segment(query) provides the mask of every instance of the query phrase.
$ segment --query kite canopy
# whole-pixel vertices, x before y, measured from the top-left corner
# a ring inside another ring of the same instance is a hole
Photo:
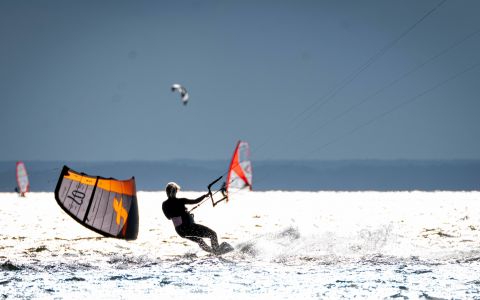
[[[19,191],[20,195],[24,195],[27,192],[29,192],[30,184],[29,186],[29,181],[25,165],[22,161],[18,161],[16,164],[16,177],[18,188],[18,193]]]
[[[79,173],[64,165],[55,190],[55,198],[60,207],[69,215],[78,222],[84,226],[106,237],[112,237],[129,240],[133,240],[137,238],[139,226],[138,206],[137,202],[135,181],[134,177],[128,180],[119,180],[112,178],[106,178],[98,176],[91,176],[84,173]]]
[[[238,141],[234,152],[232,158],[228,171],[225,189],[226,189],[227,193],[232,190],[240,190],[248,187],[251,191],[252,187],[252,167],[250,159],[250,151],[249,144],[244,141]]]
[[[185,105],[188,103],[189,95],[185,88],[182,85],[178,84],[173,84],[171,88],[172,92],[174,92],[176,91],[180,93],[181,99],[183,104]]]

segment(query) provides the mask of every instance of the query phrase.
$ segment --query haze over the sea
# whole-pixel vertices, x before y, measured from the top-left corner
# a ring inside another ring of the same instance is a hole
[[[271,190],[304,191],[336,190],[341,191],[366,191],[370,190],[383,191],[416,190],[433,191],[431,190],[459,191],[480,190],[480,161],[474,160],[437,161],[407,160],[391,161],[369,160],[327,161],[283,161],[252,161],[253,169],[253,189],[259,191]],[[222,175],[227,171],[228,161],[173,160],[152,162],[146,161],[100,162],[50,161],[46,162],[26,161],[32,191],[53,191],[64,164],[80,172],[84,172],[90,175],[125,179],[135,176],[138,190],[151,191],[163,190],[167,182],[175,181],[182,185],[184,190],[199,191],[205,190],[209,182]],[[16,186],[15,177],[15,161],[6,162],[0,163],[0,192],[12,192]]]

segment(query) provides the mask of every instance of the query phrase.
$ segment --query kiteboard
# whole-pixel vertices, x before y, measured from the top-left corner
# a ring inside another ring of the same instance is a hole
[[[230,244],[226,242],[223,242],[219,245],[219,249],[216,251],[212,252],[213,254],[218,255],[222,255],[230,252],[234,250],[234,249]]]

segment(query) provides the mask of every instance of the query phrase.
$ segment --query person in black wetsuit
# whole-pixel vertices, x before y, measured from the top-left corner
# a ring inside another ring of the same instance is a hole
[[[177,198],[176,193],[180,188],[175,182],[169,182],[166,187],[166,191],[168,199],[162,203],[162,209],[167,219],[172,220],[177,234],[184,238],[186,238],[195,242],[205,251],[216,253],[220,250],[216,232],[205,226],[195,223],[193,219],[193,215],[188,212],[185,206],[187,204],[196,204],[200,202],[209,195],[207,194],[203,195],[198,198],[193,200],[184,198]],[[211,242],[211,247],[207,245],[203,238],[209,238]]]

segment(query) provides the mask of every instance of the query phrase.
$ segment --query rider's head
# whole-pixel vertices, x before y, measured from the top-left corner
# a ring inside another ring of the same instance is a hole
[[[177,191],[180,190],[180,186],[174,182],[169,182],[166,186],[166,193],[169,198],[175,198],[176,196]]]

